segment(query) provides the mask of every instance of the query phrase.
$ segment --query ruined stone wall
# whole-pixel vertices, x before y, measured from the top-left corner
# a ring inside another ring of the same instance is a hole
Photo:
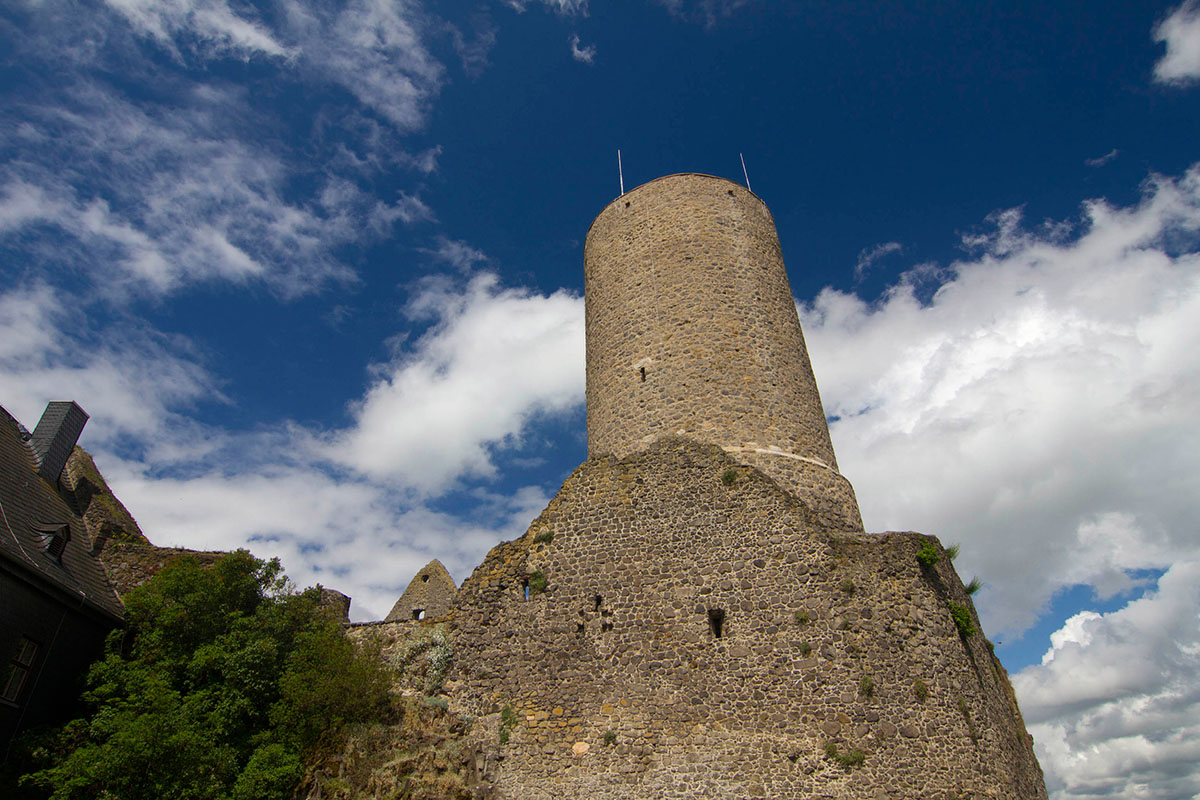
[[[980,632],[962,635],[951,615],[951,603],[960,604],[976,626],[972,605],[948,559],[924,568],[915,556],[930,536],[829,532],[818,515],[755,469],[739,465],[718,448],[668,437],[624,459],[592,458],[577,470],[523,538],[497,546],[463,586],[447,619],[455,657],[450,676],[451,709],[479,719],[471,730],[481,769],[497,797],[527,800],[625,798],[929,798],[1045,798],[1044,784],[1005,674]]]
[[[387,621],[433,619],[441,617],[449,610],[455,597],[456,587],[453,579],[440,561],[435,558],[416,574],[386,617]]]
[[[762,201],[742,186],[711,176],[684,174],[660,178],[628,192],[607,206],[591,225],[585,247],[588,453],[626,455],[662,435],[679,434],[746,452],[763,451],[754,461],[771,476],[785,481],[796,472],[795,456],[826,468],[808,471],[805,485],[791,488],[843,500],[840,514],[844,527],[863,528],[850,484],[840,476],[788,281],[772,216]]]

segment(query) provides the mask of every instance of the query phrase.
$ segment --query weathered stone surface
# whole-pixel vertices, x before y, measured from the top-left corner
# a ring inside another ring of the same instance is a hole
[[[453,601],[457,590],[453,579],[440,560],[434,559],[416,574],[386,617],[387,621],[435,619],[444,615],[449,609]]]
[[[1046,797],[1042,778],[1007,678],[982,634],[960,637],[947,604],[972,605],[948,558],[926,569],[915,556],[932,538],[913,533],[864,534],[830,529],[797,497],[715,447],[668,436],[623,459],[594,457],[578,468],[523,538],[498,545],[463,585],[447,619],[455,652],[451,707],[482,718],[510,707],[518,721],[502,746],[486,726],[477,726],[474,745],[496,747],[505,757],[495,765],[497,797],[526,799],[713,798],[760,796],[784,798],[952,797],[966,785],[979,797],[1027,800]],[[865,754],[861,766],[848,769],[827,757],[826,745]],[[548,579],[545,591],[525,598],[524,583],[537,571]],[[587,759],[571,758],[576,741],[590,745]],[[740,471],[732,486],[721,478],[730,467]],[[862,696],[862,678],[871,675],[872,696]],[[923,701],[913,688],[919,683],[929,690]]]
[[[664,177],[640,186],[609,204],[592,223],[585,245],[588,437],[589,455],[625,455],[664,435],[683,435],[722,446],[739,460],[780,481],[816,511],[849,528],[863,529],[852,487],[839,472],[789,284],[772,215],[760,199],[742,186],[712,176],[687,174]]]

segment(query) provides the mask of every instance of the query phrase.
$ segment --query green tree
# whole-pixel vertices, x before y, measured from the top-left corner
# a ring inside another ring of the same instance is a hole
[[[23,789],[54,800],[157,800],[168,797],[183,800],[285,800],[302,777],[305,762],[319,747],[337,743],[346,724],[378,718],[388,706],[387,679],[377,653],[359,651],[344,635],[339,624],[318,603],[318,591],[293,592],[277,560],[263,561],[237,550],[206,569],[192,558],[180,558],[125,598],[129,626],[109,636],[104,657],[91,667],[84,699],[92,715],[67,723],[39,753],[43,767],[21,778]]]

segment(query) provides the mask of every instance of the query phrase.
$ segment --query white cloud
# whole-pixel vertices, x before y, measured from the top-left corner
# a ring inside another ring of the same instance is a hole
[[[827,414],[838,418],[831,428],[841,468],[854,484],[869,529],[918,529],[964,545],[959,567],[987,581],[980,603],[989,632],[1018,632],[1030,625],[1050,597],[1062,587],[1083,582],[1105,596],[1131,587],[1127,570],[1162,567],[1200,550],[1194,520],[1200,512],[1200,349],[1200,256],[1194,251],[1200,227],[1200,166],[1177,179],[1155,178],[1136,207],[1116,208],[1100,200],[1087,203],[1078,231],[1059,224],[1028,231],[1015,211],[995,216],[991,233],[965,238],[978,255],[951,265],[927,303],[917,299],[928,270],[911,273],[874,305],[828,288],[800,311]]]
[[[588,12],[588,0],[539,0],[542,4],[559,14],[568,15],[580,14],[586,16]],[[523,12],[533,2],[538,2],[538,0],[506,0],[507,4],[516,11]]]
[[[573,34],[570,40],[570,48],[573,59],[582,63],[593,64],[597,51],[596,47],[591,45],[580,48],[580,38],[577,34]]]
[[[1095,167],[1103,166],[1118,158],[1120,151],[1116,148],[1114,148],[1102,156],[1086,159],[1084,162],[1086,166]]]
[[[285,0],[287,37],[294,42],[302,60],[320,75],[351,93],[359,102],[380,114],[400,131],[410,131],[422,127],[430,103],[440,88],[444,69],[425,46],[423,14],[418,3],[407,0],[352,0],[345,4],[304,3],[299,0]]]
[[[130,24],[142,34],[151,37],[175,52],[175,37],[184,32],[194,35],[207,51],[216,54],[229,53],[245,57],[255,55],[282,56],[287,55],[287,49],[274,39],[262,24],[238,15],[223,0],[106,0],[107,4],[127,19]]]
[[[754,0],[657,0],[674,15],[689,20],[702,22],[708,27],[713,27],[720,19],[732,16],[737,10]]]
[[[1012,679],[1054,800],[1112,797],[1183,800],[1200,794],[1200,688],[1195,679],[1200,670],[1200,560],[1176,563],[1160,579],[1156,590],[1108,615],[1084,612],[1068,620],[1051,638],[1053,644],[1040,665],[1030,666]]]
[[[190,358],[186,344],[160,335],[136,332],[136,326],[125,326],[125,320],[117,320],[96,337],[89,336],[76,299],[41,284],[0,294],[0,401],[18,420],[36,422],[48,400],[76,399],[95,420],[84,432],[85,441],[109,443],[125,440],[152,441],[169,430],[178,431],[191,427],[177,416],[175,411],[201,399],[225,402],[210,375]]]
[[[448,264],[464,274],[470,272],[476,265],[487,262],[487,255],[463,241],[452,240],[444,236],[438,236],[436,248],[424,250],[438,261]]]
[[[353,617],[358,620],[383,618],[416,571],[433,558],[440,558],[460,583],[498,540],[519,536],[549,499],[539,488],[529,487],[496,504],[486,524],[397,500],[395,493],[370,482],[327,473],[310,464],[287,464],[286,441],[240,437],[239,448],[263,447],[262,456],[284,460],[285,464],[242,471],[215,470],[179,478],[157,476],[145,463],[127,462],[102,452],[97,454],[97,463],[150,538],[159,546],[183,546],[195,549],[231,550],[244,546],[260,557],[279,556],[292,580],[302,587],[319,583],[351,595]]]
[[[473,486],[471,501],[457,515],[431,509],[411,488],[436,496],[464,486],[466,477],[490,474],[492,449],[515,446],[541,414],[576,410],[583,399],[583,300],[562,292],[547,296],[497,286],[495,276],[482,275],[462,286],[430,280],[413,300],[409,314],[433,324],[395,363],[379,366],[383,378],[366,393],[355,427],[329,434],[287,422],[255,431],[233,432],[195,422],[184,413],[197,402],[228,402],[186,344],[119,321],[99,331],[79,330],[80,301],[45,285],[0,294],[0,402],[20,420],[35,423],[48,399],[77,399],[92,416],[82,438],[118,495],[156,545],[225,550],[246,546],[261,557],[280,555],[291,577],[302,586],[319,581],[353,596],[355,619],[383,616],[418,568],[438,556],[461,581],[499,539],[519,536],[549,499],[541,487],[526,487],[504,497]]]
[[[862,280],[873,265],[890,254],[902,252],[902,245],[897,242],[886,242],[878,244],[871,248],[866,248],[860,251],[854,270],[854,276],[856,280]]]
[[[328,457],[374,478],[425,492],[443,488],[461,476],[488,476],[494,471],[489,449],[515,443],[528,420],[540,413],[562,412],[577,406],[584,394],[582,299],[561,291],[545,297],[517,289],[499,289],[495,275],[485,274],[473,278],[462,293],[438,282],[427,284],[408,309],[410,317],[433,316],[437,323],[394,363],[377,367],[382,376],[355,408],[355,427],[336,436],[328,449]]]
[[[1188,0],[1177,8],[1155,28],[1153,35],[1156,42],[1165,42],[1167,51],[1155,65],[1154,74],[1157,81],[1169,83],[1183,83],[1200,78],[1200,9],[1195,0]]]
[[[125,289],[162,294],[196,281],[264,282],[286,297],[317,290],[327,283],[352,281],[356,275],[333,254],[341,244],[388,235],[396,222],[410,223],[431,218],[432,212],[416,194],[400,193],[393,204],[383,203],[346,178],[326,176],[312,197],[292,197],[288,186],[295,176],[294,167],[266,146],[229,135],[224,114],[235,101],[224,97],[219,113],[206,103],[187,107],[135,105],[99,84],[75,88],[69,113],[51,105],[25,107],[26,126],[43,134],[50,143],[29,149],[0,169],[0,235],[17,234],[32,225],[55,226],[69,241],[41,256],[70,264],[73,271],[87,273],[107,292]],[[81,168],[103,163],[103,170],[81,174]]]

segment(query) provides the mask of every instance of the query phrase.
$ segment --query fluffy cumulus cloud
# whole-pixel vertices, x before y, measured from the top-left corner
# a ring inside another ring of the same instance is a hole
[[[1200,7],[1195,0],[1187,0],[1160,23],[1154,30],[1154,40],[1165,44],[1166,52],[1155,65],[1154,73],[1156,80],[1168,83],[1186,83],[1200,78]]]
[[[1028,667],[1013,679],[1051,794],[1058,800],[1110,797],[1132,797],[1159,800],[1196,797],[1200,790],[1200,689],[1195,678],[1200,669],[1200,559],[1177,562],[1160,579],[1156,590],[1110,614],[1084,612],[1068,620],[1054,636],[1042,664]]]
[[[32,428],[48,398],[77,398],[93,418],[82,439],[119,495],[156,545],[224,550],[245,546],[259,554],[281,555],[292,578],[302,586],[319,582],[352,595],[356,619],[382,617],[416,570],[437,556],[460,582],[498,540],[518,536],[549,499],[542,487],[528,486],[502,496],[467,478],[491,474],[494,449],[517,447],[532,422],[547,414],[574,411],[583,400],[582,300],[566,293],[544,295],[499,287],[493,275],[481,275],[459,285],[433,280],[417,293],[407,312],[429,325],[425,334],[401,349],[395,361],[378,367],[379,380],[358,403],[356,424],[342,431],[321,431],[288,422],[257,431],[236,433],[192,421],[186,411],[199,402],[226,403],[216,381],[186,344],[134,326],[122,337],[115,328],[96,338],[78,330],[72,302],[47,286],[0,295],[0,394],[6,409]],[[472,500],[453,513],[433,508],[429,501],[459,485],[471,489]]]
[[[915,528],[964,545],[959,569],[979,574],[988,585],[980,599],[988,630],[1016,633],[1028,626],[1057,589],[1087,583],[1104,597],[1133,587],[1129,570],[1164,567],[1200,549],[1195,529],[1200,452],[1200,303],[1200,167],[1177,178],[1151,179],[1138,205],[1121,209],[1099,200],[1088,203],[1077,225],[1025,226],[1017,209],[996,215],[989,231],[964,239],[972,256],[935,273],[927,267],[915,270],[876,303],[828,289],[800,310],[843,471],[855,484],[869,529]]]
[[[526,422],[538,414],[562,412],[576,407],[583,395],[583,299],[560,291],[547,297],[499,287],[495,276],[487,273],[474,277],[461,293],[440,281],[430,282],[407,310],[415,318],[431,315],[437,320],[429,331],[393,363],[376,367],[380,377],[355,409],[356,426],[336,436],[328,451],[329,457],[372,477],[423,492],[433,491],[464,475],[486,477],[494,471],[490,450],[517,440]]]

